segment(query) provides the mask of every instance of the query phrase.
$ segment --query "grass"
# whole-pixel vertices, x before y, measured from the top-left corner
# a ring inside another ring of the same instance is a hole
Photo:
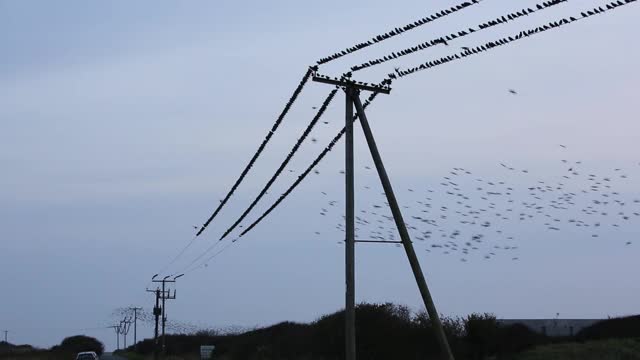
[[[568,343],[540,346],[524,352],[517,357],[517,360],[640,360],[640,339],[613,339],[609,340],[592,341],[584,343]]]

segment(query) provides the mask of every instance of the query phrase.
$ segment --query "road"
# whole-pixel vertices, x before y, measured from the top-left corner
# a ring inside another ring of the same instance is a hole
[[[100,360],[126,360],[125,358],[115,355],[114,355],[111,353],[104,353],[101,357],[100,355]]]

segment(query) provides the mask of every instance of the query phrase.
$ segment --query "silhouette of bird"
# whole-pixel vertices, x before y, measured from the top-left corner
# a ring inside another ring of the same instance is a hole
[[[509,89],[509,92],[514,95],[517,95],[518,93],[517,91],[513,89]]]

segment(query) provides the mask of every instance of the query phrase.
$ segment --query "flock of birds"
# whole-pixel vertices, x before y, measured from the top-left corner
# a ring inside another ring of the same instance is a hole
[[[455,167],[434,186],[406,189],[412,203],[402,205],[403,217],[415,245],[423,244],[426,252],[440,252],[445,255],[457,254],[461,262],[467,262],[473,255],[480,255],[487,260],[502,254],[508,254],[512,260],[519,260],[517,252],[519,246],[516,237],[519,227],[525,224],[538,227],[536,232],[540,230],[555,232],[571,229],[583,236],[594,238],[609,236],[611,230],[616,230],[640,220],[640,198],[628,199],[615,186],[630,179],[628,173],[619,167],[605,174],[598,174],[588,170],[582,161],[559,160],[563,172],[552,180],[535,180],[527,169],[520,169],[501,162],[498,166],[502,174],[501,179],[489,179],[477,176],[471,170]],[[388,205],[385,194],[367,185],[362,188],[357,197],[370,204],[356,212],[356,240],[400,242],[396,226]],[[322,196],[328,198],[320,209],[319,216],[341,215],[335,229],[344,233],[344,215],[340,200],[332,199],[329,193],[322,191]],[[625,246],[633,245],[631,240],[623,240]],[[376,172],[371,166],[366,166],[363,170]],[[315,231],[316,236],[324,237],[323,231]],[[519,181],[511,183],[506,180],[515,178]]]

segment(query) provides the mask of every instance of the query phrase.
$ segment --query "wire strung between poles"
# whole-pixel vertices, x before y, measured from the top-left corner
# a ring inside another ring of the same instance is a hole
[[[296,152],[299,147],[308,135],[324,113],[337,92],[337,90],[330,92],[330,93],[323,103],[316,115],[293,148],[285,160],[277,171],[248,209],[243,214],[239,220],[229,229],[225,233],[218,241],[211,245],[202,253],[189,263],[185,268],[188,268],[201,259],[216,248],[223,239],[238,225],[257,203],[263,195],[264,196],[272,184],[286,166]],[[346,73],[344,77],[350,76],[351,75]],[[178,272],[184,272],[184,270]]]
[[[258,195],[249,206],[242,214],[225,232],[221,237],[220,240],[222,240],[232,232],[250,212],[267,192],[278,177],[282,172],[299,149],[301,145],[311,132],[324,113],[336,94],[338,90],[337,88],[332,90],[324,101],[317,113],[305,130],[285,159]]]
[[[209,262],[227,250],[231,245],[237,241],[237,239],[227,243],[226,245],[206,259],[200,264],[193,266],[196,263],[194,262],[184,269],[183,273],[187,274],[191,273],[199,268],[208,266]],[[220,244],[219,240],[216,244]]]
[[[401,34],[405,32],[429,23],[441,18],[457,12],[464,9],[481,2],[483,0],[473,0],[471,1],[466,1],[449,9],[442,10],[432,15],[420,19],[412,23],[406,25],[400,28],[396,28],[391,31],[384,34],[375,36],[370,40],[366,42],[357,44],[342,51],[316,61],[318,65],[324,64],[340,58],[347,55],[368,47],[376,43],[383,41]]]
[[[526,38],[579,21],[595,15],[601,14],[617,8],[638,1],[636,0],[618,0],[596,8],[592,10],[581,12],[580,16],[576,17],[564,18],[560,20],[536,27],[532,29],[520,31],[520,33],[514,36],[505,37],[473,48],[470,48],[460,53],[441,58],[437,60],[429,61],[421,65],[405,70],[398,70],[394,73],[389,74],[389,77],[393,79],[410,75],[416,72],[429,69],[471,56],[477,54]]]
[[[361,70],[390,61],[408,55],[427,49],[440,44],[448,45],[448,42],[455,40],[480,31],[486,29],[518,19],[522,17],[527,16],[539,11],[544,10],[563,3],[568,2],[568,0],[553,0],[551,1],[546,1],[541,4],[536,4],[535,9],[529,8],[524,8],[520,11],[502,16],[488,22],[480,24],[475,28],[468,28],[468,30],[464,30],[452,33],[448,35],[430,40],[409,48],[397,51],[385,56],[357,65],[351,67],[350,69],[355,72]]]
[[[269,132],[241,174],[225,197],[220,203],[213,213],[202,226],[196,235],[199,237],[224,206],[239,186],[256,161],[279,126],[302,90],[305,84],[307,83],[311,76],[318,68],[317,66],[309,67],[293,94],[290,98]]]
[[[305,74],[279,116],[254,155],[223,200],[219,204],[213,213],[201,227],[194,237],[181,249],[175,257],[158,272],[160,274],[164,273],[168,267],[175,263],[195,242],[196,239],[200,236],[221,210],[239,186],[250,170],[285,117],[291,107],[296,100],[305,85],[314,73],[319,69],[316,65],[308,68]]]
[[[302,174],[298,176],[298,178],[275,202],[256,220],[240,234],[240,238],[251,230],[259,223],[270,213],[293,191],[332,149],[335,145],[342,137],[346,133],[346,128],[344,128],[333,138],[329,144],[318,156]],[[365,108],[377,97],[378,93],[373,92],[365,102],[364,107]],[[386,78],[380,85],[390,84],[391,80]],[[355,114],[352,121],[356,121],[359,115]]]

